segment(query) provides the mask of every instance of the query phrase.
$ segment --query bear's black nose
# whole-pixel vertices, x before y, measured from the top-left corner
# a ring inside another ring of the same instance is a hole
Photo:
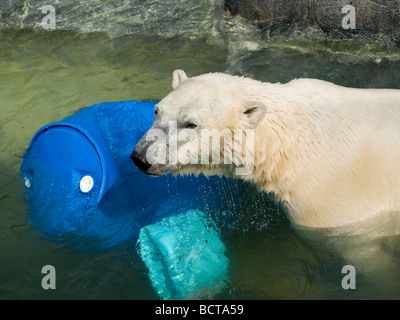
[[[148,163],[146,159],[146,157],[139,153],[134,150],[131,156],[130,157],[138,168],[143,172],[146,172],[151,166],[152,165]]]

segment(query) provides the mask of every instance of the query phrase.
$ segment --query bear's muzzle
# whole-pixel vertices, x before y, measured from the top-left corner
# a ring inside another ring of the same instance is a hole
[[[151,166],[151,164],[147,162],[146,156],[134,150],[130,157],[138,168],[144,173],[147,173],[148,170]]]

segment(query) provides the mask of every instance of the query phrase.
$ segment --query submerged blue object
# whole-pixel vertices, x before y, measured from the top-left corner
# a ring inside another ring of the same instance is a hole
[[[113,245],[122,241],[136,241],[139,231],[142,227],[159,221],[163,218],[190,209],[207,210],[208,213],[219,209],[225,196],[227,180],[214,177],[173,177],[169,175],[156,178],[145,175],[131,162],[130,155],[138,141],[151,126],[154,119],[154,102],[125,101],[99,104],[83,109],[67,119],[44,126],[36,133],[24,155],[20,173],[29,197],[29,211],[28,216],[33,226],[45,234],[60,239],[87,239],[105,246]]]
[[[149,270],[149,277],[154,288],[161,298],[168,300],[203,298],[208,298],[223,288],[228,277],[229,261],[225,255],[226,248],[218,235],[216,228],[209,222],[201,211],[189,210],[180,214],[165,218],[154,224],[143,227],[140,232],[138,241],[141,257]]]

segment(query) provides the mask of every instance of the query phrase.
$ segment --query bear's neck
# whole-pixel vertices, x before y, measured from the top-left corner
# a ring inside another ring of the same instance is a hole
[[[252,180],[261,189],[274,194],[282,203],[290,203],[290,189],[292,184],[295,180],[300,164],[305,162],[301,159],[308,156],[307,152],[311,149],[303,147],[310,143],[311,129],[313,125],[309,112],[306,107],[299,104],[298,99],[290,99],[290,95],[286,91],[285,85],[279,84],[259,83],[254,87],[253,85],[249,92],[243,92],[246,99],[253,100],[257,100],[265,104],[267,108],[267,113],[265,117],[255,129],[254,136],[254,169],[251,175],[242,177],[246,180]]]

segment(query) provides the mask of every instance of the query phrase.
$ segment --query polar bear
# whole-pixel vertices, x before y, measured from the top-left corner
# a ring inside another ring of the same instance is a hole
[[[260,190],[273,194],[282,205],[291,221],[296,225],[314,228],[337,227],[356,223],[384,212],[395,212],[400,210],[400,89],[363,89],[349,88],[314,79],[296,79],[285,84],[262,82],[248,78],[219,73],[210,73],[188,78],[183,70],[174,70],[172,85],[174,90],[155,106],[155,119],[151,128],[136,145],[131,157],[140,170],[149,175],[156,176],[167,174],[195,174],[235,176],[255,183]],[[211,144],[209,155],[219,156],[220,162],[204,161],[204,152],[195,151],[205,142],[189,138],[205,130],[217,129],[221,134],[219,143]],[[241,145],[223,149],[223,141],[247,141],[248,136],[251,147]],[[173,146],[166,137],[185,136]],[[247,166],[249,173],[238,175],[236,169]],[[233,134],[234,130],[244,132],[240,139]],[[153,160],[163,153],[166,161]],[[179,155],[174,158],[171,154],[173,148]],[[233,154],[239,148],[237,156]]]

